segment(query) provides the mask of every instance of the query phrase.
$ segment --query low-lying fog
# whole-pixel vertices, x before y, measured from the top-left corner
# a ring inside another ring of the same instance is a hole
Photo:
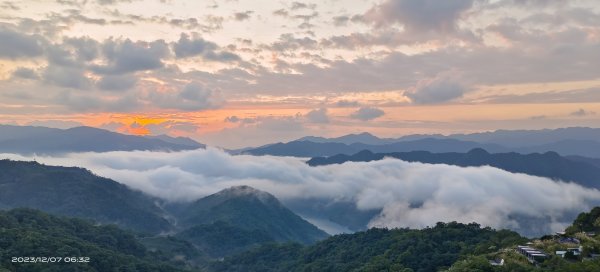
[[[145,152],[76,153],[53,157],[35,156],[36,161],[46,164],[84,167],[101,176],[107,177],[152,195],[172,201],[191,201],[234,185],[247,185],[272,193],[284,203],[315,202],[329,204],[350,202],[357,211],[374,211],[375,216],[364,223],[372,227],[405,227],[420,228],[433,225],[440,221],[476,222],[496,228],[509,228],[531,236],[561,230],[573,220],[577,213],[585,211],[600,203],[600,192],[573,184],[522,174],[515,174],[491,167],[475,167],[463,168],[455,166],[411,163],[393,159],[316,167],[309,167],[302,159],[265,156],[234,156],[217,149],[210,148],[183,152]],[[327,225],[333,211],[324,209],[321,218],[312,218],[312,222],[331,232],[337,228]],[[31,161],[33,157],[1,153],[0,158]],[[292,209],[301,214],[315,214],[315,210],[304,212],[301,204]],[[348,226],[338,226],[338,230]]]

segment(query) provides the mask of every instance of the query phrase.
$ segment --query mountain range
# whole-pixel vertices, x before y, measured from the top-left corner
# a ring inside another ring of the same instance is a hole
[[[442,164],[455,165],[464,167],[473,166],[482,166],[487,165],[508,171],[512,173],[521,173],[530,175],[550,178],[556,180],[561,180],[567,182],[574,182],[586,187],[600,189],[600,182],[597,177],[600,177],[600,169],[597,165],[590,163],[590,159],[582,159],[579,157],[563,157],[555,152],[525,154],[521,154],[513,152],[509,153],[499,153],[491,154],[485,150],[480,148],[475,148],[466,153],[433,153],[425,151],[420,151],[385,153],[375,153],[365,150],[352,155],[348,155],[340,154],[328,157],[316,157],[307,161],[307,164],[314,166],[333,164],[339,164],[350,161],[355,162],[364,162],[384,159],[385,158],[395,158],[410,162],[417,162],[435,164]]]
[[[378,145],[372,145],[360,143],[347,144],[341,143],[318,143],[307,141],[294,141],[286,143],[281,143],[273,144],[253,149],[246,150],[244,154],[257,155],[291,156],[300,157],[308,157],[331,156],[339,154],[354,154],[363,150],[368,150],[374,152],[401,152],[416,151],[443,152],[462,152],[470,150],[474,148],[483,148],[492,152],[502,152],[507,150],[503,147],[493,144],[483,144],[452,139],[442,139],[426,138],[417,140],[396,142]]]
[[[566,128],[531,130],[500,130],[485,132],[466,134],[452,134],[448,135],[436,134],[415,134],[403,136],[396,138],[381,138],[366,132],[355,134],[350,134],[333,138],[329,138],[309,136],[298,139],[297,141],[309,141],[319,143],[344,143],[349,145],[355,143],[361,143],[373,145],[379,145],[403,141],[411,141],[428,138],[443,139],[453,139],[483,143],[493,143],[507,147],[513,147],[534,146],[555,143],[567,139],[578,141],[597,141],[600,137],[600,128],[578,127],[568,127]]]
[[[255,148],[248,148],[238,151],[244,154],[307,157],[314,157],[331,156],[339,154],[351,155],[363,150],[368,150],[375,153],[426,151],[437,153],[446,152],[466,152],[475,148],[482,148],[492,153],[505,152],[515,152],[524,154],[533,153],[542,153],[553,151],[565,156],[578,156],[594,158],[600,158],[600,128],[573,127],[568,128],[537,130],[502,130],[482,133],[442,135],[437,134],[429,135],[409,135],[397,138],[380,138],[368,133],[351,134],[335,138],[328,138],[308,136],[291,142],[271,144]]]
[[[122,134],[101,129],[89,127],[78,127],[67,129],[59,129],[42,127],[24,126],[0,125],[0,152],[9,153],[32,154],[47,154],[73,152],[97,152],[120,151],[146,150],[157,151],[164,151],[168,150],[175,151],[196,149],[205,147],[206,146],[188,138],[178,137],[176,138],[165,135],[155,136],[138,136]]]

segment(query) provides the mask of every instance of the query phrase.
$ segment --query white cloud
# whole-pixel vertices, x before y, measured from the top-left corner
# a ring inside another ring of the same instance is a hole
[[[202,197],[233,185],[249,185],[272,193],[285,202],[291,201],[320,199],[332,203],[338,201],[351,201],[361,210],[382,210],[381,214],[370,222],[370,226],[405,227],[429,227],[439,221],[476,222],[496,228],[511,228],[527,234],[541,234],[559,230],[569,223],[577,213],[587,210],[600,202],[600,192],[573,184],[553,181],[549,179],[521,174],[513,174],[493,167],[463,168],[457,166],[410,163],[392,159],[362,163],[349,163],[319,167],[309,167],[302,160],[295,158],[275,157],[233,156],[216,149],[209,149],[172,153],[150,152],[119,152],[70,154],[63,157],[35,157],[40,162],[55,165],[79,166],[91,169],[94,173],[105,176],[150,194],[170,200],[189,201]],[[32,159],[16,155],[4,154],[0,157],[24,160]]]

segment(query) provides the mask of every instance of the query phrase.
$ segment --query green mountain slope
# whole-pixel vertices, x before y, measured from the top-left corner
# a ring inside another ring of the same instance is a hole
[[[198,249],[207,255],[214,258],[219,258],[241,252],[266,243],[274,242],[273,238],[266,231],[257,229],[253,230],[248,230],[244,228],[234,226],[228,223],[218,221],[211,224],[197,225],[181,232],[175,236],[180,239],[191,242]]]
[[[93,219],[101,223],[114,223],[124,227],[141,231],[155,233],[170,230],[170,223],[163,218],[164,212],[155,205],[153,199],[139,192],[133,191],[125,186],[112,180],[100,177],[82,168],[46,166],[35,162],[21,162],[6,160],[0,160],[0,209],[23,207],[38,209],[54,214]]]
[[[401,229],[388,230],[384,229],[371,229],[365,232],[333,236],[312,246],[303,247],[299,245],[267,245],[226,259],[213,265],[214,271],[417,271],[421,272],[432,271],[449,267],[463,255],[468,254],[491,252],[498,248],[509,246],[526,240],[514,232],[505,230],[496,231],[489,228],[482,228],[477,224],[439,223],[434,227],[421,230]]]
[[[38,211],[27,209],[17,209],[9,211],[0,211],[0,270],[17,271],[94,271],[102,272],[109,271],[180,271],[180,270],[164,262],[164,258],[147,251],[130,232],[121,230],[115,226],[96,226],[87,221],[79,219],[71,219],[53,216]],[[13,257],[57,257],[62,258],[59,262],[49,263],[39,262],[35,263],[29,262],[13,262]],[[73,263],[72,257],[76,257],[77,262]]]
[[[292,212],[280,203],[274,196],[247,186],[239,186],[227,189],[198,200],[190,204],[182,211],[178,215],[183,226],[190,227],[196,225],[209,225],[218,222],[223,222],[235,227],[250,231],[258,230],[267,233],[274,241],[294,241],[302,243],[311,243],[327,237],[327,234]]]

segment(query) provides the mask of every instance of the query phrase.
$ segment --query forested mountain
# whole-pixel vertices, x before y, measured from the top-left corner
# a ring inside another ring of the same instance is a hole
[[[566,234],[554,235],[550,234],[534,240],[528,243],[528,246],[533,248],[538,251],[545,252],[547,257],[533,266],[528,259],[514,250],[516,246],[497,250],[495,252],[463,256],[460,261],[457,262],[447,271],[452,272],[475,271],[506,272],[520,271],[525,272],[540,272],[544,271],[559,272],[574,272],[578,271],[585,272],[591,272],[600,271],[600,236],[596,234],[600,231],[600,207],[595,207],[589,212],[584,212],[579,215],[570,226],[566,228]],[[503,260],[503,265],[491,265],[490,260]],[[560,251],[564,252],[564,256],[557,255]]]
[[[365,150],[352,155],[347,155],[341,154],[329,157],[317,157],[310,159],[307,163],[312,166],[326,165],[331,164],[338,164],[350,161],[357,162],[363,162],[376,160],[380,160],[384,158],[395,158],[410,162],[416,162],[436,164],[444,164],[462,166],[482,166],[487,165],[502,169],[514,173],[522,173],[530,175],[539,176],[569,182],[574,182],[590,188],[600,188],[600,168],[579,157],[573,159],[561,156],[555,152],[537,153],[523,155],[518,153],[501,153],[491,154],[484,150],[478,148],[465,153],[433,153],[425,151],[402,152],[386,153],[375,153]]]
[[[73,152],[96,152],[119,151],[146,150],[187,150],[201,148],[205,146],[189,139],[179,139],[166,136],[159,136],[151,138],[141,136],[127,135],[96,128],[88,127],[78,127],[67,129],[58,129],[39,127],[0,125],[0,152],[10,153],[33,154],[47,154]]]
[[[305,243],[312,243],[328,236],[327,234],[309,223],[285,207],[273,196],[266,192],[260,191],[248,186],[236,186],[198,200],[186,206],[175,213],[180,220],[180,225],[184,227],[203,225],[208,229],[219,230],[209,225],[216,224],[225,225],[233,229],[239,229],[255,233],[255,239],[261,240],[290,241]]]
[[[154,203],[155,199],[133,190],[112,180],[98,176],[85,169],[73,167],[61,167],[44,165],[34,162],[24,162],[5,160],[0,160],[0,207],[9,208],[24,207],[38,209],[54,214],[93,219],[102,223],[114,223],[134,230],[157,233],[171,229],[169,222],[165,218],[165,213]]]
[[[568,230],[566,235],[577,238],[581,246],[581,255],[570,255],[564,259],[554,254],[553,251],[574,246],[570,243],[563,243],[561,237],[549,235],[533,240],[525,239],[513,231],[484,228],[477,224],[442,223],[423,229],[372,229],[358,233],[337,235],[311,245],[269,242],[252,246],[249,250],[221,259],[220,254],[210,255],[182,240],[167,236],[138,236],[112,225],[98,226],[89,221],[54,216],[30,209],[16,209],[0,213],[0,271],[94,271],[399,271],[403,272],[456,271],[496,271],[500,272],[525,271],[599,271],[600,259],[586,259],[588,255],[600,250],[598,237],[580,231],[600,231],[600,206],[587,213],[581,213]],[[527,244],[550,254],[547,259],[534,266],[514,250],[516,245]],[[11,261],[13,257],[76,257],[77,263],[20,263]],[[214,245],[228,233],[232,236],[242,235],[247,239],[260,239],[260,234],[249,232],[236,233],[221,223],[215,223],[224,235],[215,237],[207,236],[200,239]],[[503,266],[493,266],[489,261],[500,258],[506,261]]]
[[[0,211],[0,271],[88,271],[92,272],[119,271],[162,271],[183,271],[173,265],[177,264],[166,256],[150,252],[141,244],[137,240],[133,234],[113,226],[96,226],[91,222],[80,219],[74,219],[52,216],[38,211],[27,209],[16,209],[9,211]],[[40,259],[34,259],[26,263],[22,260],[17,259],[13,263],[13,257],[40,257]],[[44,263],[42,256],[46,258]],[[49,257],[59,257],[53,259]]]
[[[265,230],[258,228],[246,228],[238,226],[222,221],[218,221],[213,223],[196,225],[176,234],[176,238],[189,242],[196,248],[207,255],[213,258],[219,258],[233,254],[267,243],[271,243],[275,242],[274,238]]]
[[[401,229],[371,229],[367,231],[350,234],[337,235],[311,246],[305,247],[293,244],[281,245],[267,245],[226,259],[222,262],[216,263],[213,268],[217,271],[408,271],[436,271],[450,266],[464,254],[479,254],[494,251],[499,248],[505,247],[527,241],[516,233],[504,230],[498,231],[487,228],[481,228],[478,224],[439,223],[434,227],[421,230]]]

